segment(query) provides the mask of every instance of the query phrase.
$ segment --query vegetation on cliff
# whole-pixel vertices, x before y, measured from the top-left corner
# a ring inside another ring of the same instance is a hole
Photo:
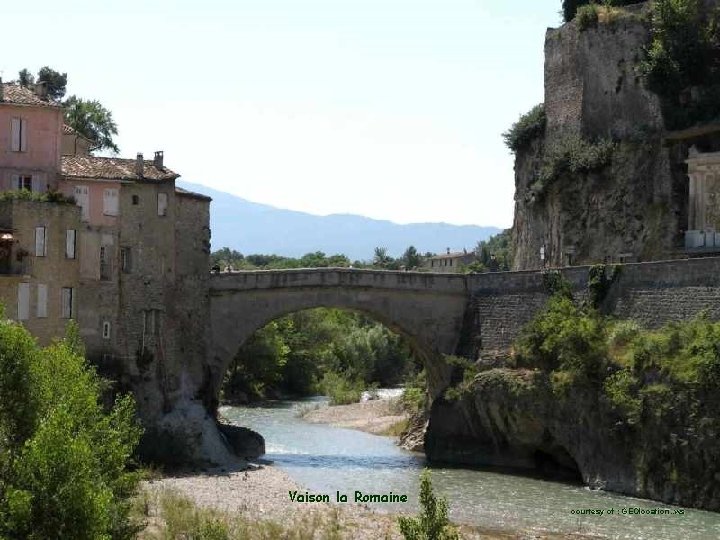
[[[109,412],[102,407],[101,394],[105,384],[86,363],[75,324],[71,324],[67,339],[42,349],[21,325],[3,320],[0,324],[0,538],[69,538],[84,539],[133,537],[136,530],[129,518],[130,500],[140,477],[127,469],[141,432],[134,416],[134,401],[128,396],[119,398]]]
[[[652,26],[652,40],[646,51],[646,58],[640,66],[649,88],[661,97],[666,126],[671,129],[681,129],[700,123],[716,120],[720,117],[720,22],[717,11],[710,14],[703,13],[699,0],[657,0],[653,3]]]
[[[600,4],[610,7],[615,6],[624,6],[638,3],[643,0],[603,0],[602,2],[597,0],[563,0],[562,5],[562,10],[563,20],[566,22],[573,20],[583,6],[590,6]]]
[[[546,123],[546,116],[543,104],[538,104],[529,111],[521,116],[518,121],[514,123],[508,131],[502,134],[505,144],[512,152],[516,153],[537,138],[544,134]]]

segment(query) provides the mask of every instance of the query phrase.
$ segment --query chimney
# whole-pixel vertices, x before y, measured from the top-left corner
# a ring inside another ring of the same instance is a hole
[[[143,154],[139,152],[137,154],[135,171],[138,177],[143,177],[144,169],[144,161]]]
[[[48,94],[47,86],[47,82],[41,81],[34,85],[34,93],[41,99],[46,99]]]
[[[159,169],[163,169],[163,164],[164,152],[162,151],[156,151],[154,157],[154,166]]]
[[[446,252],[449,256],[450,252],[450,248],[448,246],[446,249]]]

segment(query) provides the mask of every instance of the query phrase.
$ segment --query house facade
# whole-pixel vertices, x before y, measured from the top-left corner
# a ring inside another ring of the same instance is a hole
[[[147,160],[139,153],[134,160],[91,156],[92,143],[62,123],[62,110],[38,92],[13,84],[0,84],[0,192],[0,209],[0,301],[4,303],[7,317],[21,321],[43,344],[63,335],[69,318],[77,320],[89,360],[124,389],[133,388],[141,417],[169,409],[170,396],[179,393],[182,383],[168,374],[181,372],[174,365],[189,355],[205,356],[210,243],[209,198],[176,188],[177,174],[165,166],[162,151]]]
[[[424,267],[431,272],[438,273],[458,273],[462,272],[464,267],[470,264],[476,260],[475,256],[472,252],[468,253],[467,250],[452,252],[449,247],[445,254],[438,255],[426,258]]]

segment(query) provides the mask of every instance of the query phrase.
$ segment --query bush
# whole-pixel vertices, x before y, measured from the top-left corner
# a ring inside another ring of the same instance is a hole
[[[424,469],[420,477],[420,501],[421,511],[418,517],[414,518],[399,517],[398,521],[401,532],[405,540],[458,540],[459,536],[457,531],[451,526],[448,517],[447,501],[443,498],[438,499],[434,494],[429,471]]]
[[[426,371],[422,370],[414,377],[407,382],[401,397],[401,404],[406,411],[412,415],[424,411],[428,403]]]
[[[562,5],[562,13],[564,22],[569,22],[575,18],[576,14],[579,15],[582,7],[591,4],[595,4],[600,3],[595,0],[563,0]],[[635,4],[643,0],[605,0],[601,2],[607,6],[623,6]]]
[[[580,7],[577,11],[577,20],[578,28],[583,31],[587,29],[597,27],[599,19],[598,10],[598,6],[595,4],[588,4]]]
[[[553,141],[546,149],[538,176],[529,188],[534,198],[541,197],[550,185],[564,174],[583,174],[602,169],[611,163],[616,144],[608,139],[602,139],[595,141],[588,141],[578,135],[569,135]]]
[[[330,405],[342,405],[356,403],[360,401],[364,388],[362,381],[350,379],[342,375],[328,371],[324,376],[320,384],[323,393],[330,398]]]
[[[602,378],[606,364],[607,350],[604,322],[596,313],[579,309],[570,298],[563,295],[554,295],[549,301],[545,310],[526,326],[517,342],[516,362],[519,367],[536,367],[549,371],[570,371],[586,381],[597,381]]]
[[[519,120],[513,124],[509,131],[505,132],[502,136],[507,147],[512,151],[516,153],[527,145],[533,140],[543,135],[546,127],[546,116],[543,103],[534,107],[527,113],[521,116]]]
[[[127,470],[141,431],[134,418],[134,401],[129,397],[120,398],[108,413],[99,402],[104,383],[77,352],[77,326],[71,324],[68,338],[45,349],[39,349],[25,329],[9,321],[0,324],[0,392],[2,405],[13,404],[14,412],[2,406],[0,448],[3,459],[0,481],[4,491],[0,497],[0,538],[75,538],[79,539],[112,538],[131,538],[136,531],[129,519],[130,501],[140,476]],[[25,394],[25,404],[14,401],[21,391]],[[23,372],[22,382],[16,377]]]

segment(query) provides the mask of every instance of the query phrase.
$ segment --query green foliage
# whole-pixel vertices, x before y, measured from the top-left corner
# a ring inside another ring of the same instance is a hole
[[[358,382],[365,388],[375,384],[386,386],[397,385],[414,372],[415,367],[408,343],[382,325],[359,314],[335,309],[315,309],[295,313],[272,322],[259,331],[241,348],[230,368],[223,389],[224,396],[231,400],[237,399],[241,391],[250,401],[279,395],[309,395],[316,391],[323,375],[329,372],[339,375],[344,380]]]
[[[624,6],[638,3],[638,0],[605,0],[602,2],[594,0],[563,0],[562,5],[562,13],[564,22],[568,22],[574,19],[577,13],[579,17],[583,6],[593,5],[601,3],[606,7],[617,6]]]
[[[502,135],[506,145],[512,152],[516,153],[537,138],[544,134],[546,123],[546,117],[544,104],[539,104],[532,108],[529,112],[522,115],[518,121],[514,123],[510,129]]]
[[[414,246],[409,246],[402,256],[401,260],[402,264],[405,268],[409,270],[414,269],[418,267],[422,264],[422,258]]]
[[[646,56],[640,68],[649,88],[661,97],[664,120],[669,129],[682,129],[697,123],[715,120],[720,116],[720,64],[717,59],[720,51],[720,26],[717,12],[706,19],[702,14],[698,0],[658,0],[653,3],[652,30],[652,40],[646,51]]]
[[[468,266],[468,270],[480,272],[488,271],[492,272],[501,271],[508,271],[512,268],[514,251],[513,251],[511,230],[507,229],[499,233],[492,236],[487,240],[478,242],[475,251],[478,262]]]
[[[4,320],[0,325],[0,421],[2,466],[0,480],[3,489],[0,498],[0,538],[131,538],[137,530],[129,520],[130,501],[140,476],[127,470],[141,431],[135,420],[134,403],[130,397],[120,397],[109,412],[103,409],[100,399],[103,382],[80,355],[74,327],[70,326],[67,339],[41,350],[23,327]]]
[[[35,84],[35,78],[32,74],[28,69],[24,68],[18,74],[18,83],[24,87],[28,87]]]
[[[450,525],[446,498],[439,498],[434,494],[429,470],[424,469],[420,477],[420,500],[421,512],[417,518],[403,517],[398,518],[400,529],[405,540],[459,540],[459,535],[456,529]]]
[[[599,20],[599,12],[597,4],[588,4],[579,7],[577,11],[577,22],[579,30],[583,31],[588,29],[597,27]]]
[[[410,378],[406,384],[402,395],[400,399],[403,408],[412,415],[424,412],[428,404],[427,382],[427,378],[425,370],[421,370],[414,377]]]
[[[451,356],[445,356],[444,359],[447,364],[453,368],[451,384],[447,389],[445,393],[445,398],[450,401],[460,400],[471,391],[472,385],[478,373],[477,367],[475,363],[463,357]]]
[[[588,141],[578,135],[567,135],[553,141],[546,147],[539,173],[530,187],[531,195],[534,200],[542,197],[551,184],[566,174],[573,175],[584,174],[604,168],[611,163],[616,144],[608,139],[601,139],[597,141]]]
[[[570,282],[564,278],[564,276],[557,270],[547,270],[542,272],[542,279],[543,287],[546,293],[551,296],[562,296],[572,300],[572,288]]]
[[[117,126],[110,111],[97,100],[85,100],[72,95],[63,103],[65,123],[82,135],[95,143],[94,150],[110,150],[116,154],[119,150],[113,138],[118,134]]]
[[[227,268],[231,268],[235,270],[274,269],[313,268],[342,267],[349,267],[352,262],[344,255],[334,255],[328,256],[322,252],[316,252],[305,254],[299,259],[274,255],[251,254],[246,256],[239,252],[226,247],[211,254],[211,264],[219,266],[221,271]]]
[[[594,309],[598,309],[607,296],[612,285],[620,274],[621,267],[617,265],[611,266],[609,272],[607,265],[601,264],[590,267],[588,275],[588,297],[587,301],[590,307]]]
[[[365,390],[365,386],[362,381],[350,379],[346,376],[333,372],[326,372],[320,384],[321,391],[330,398],[330,405],[344,405],[359,402],[363,391]]]
[[[25,189],[21,190],[16,190],[0,192],[0,201],[6,201],[15,200],[37,202],[45,202],[75,205],[75,199],[72,197],[67,197],[61,193],[56,191],[40,192],[35,192]]]
[[[517,342],[516,362],[519,367],[535,367],[548,371],[568,371],[577,375],[579,379],[589,382],[598,382],[602,377],[607,364],[607,348],[604,321],[593,311],[586,311],[577,307],[569,297],[562,295],[556,295],[551,297],[544,311],[526,326]]]
[[[61,73],[46,66],[41,68],[38,72],[37,78],[38,82],[43,82],[46,86],[48,97],[56,101],[62,100],[66,92],[67,82],[67,73]]]

